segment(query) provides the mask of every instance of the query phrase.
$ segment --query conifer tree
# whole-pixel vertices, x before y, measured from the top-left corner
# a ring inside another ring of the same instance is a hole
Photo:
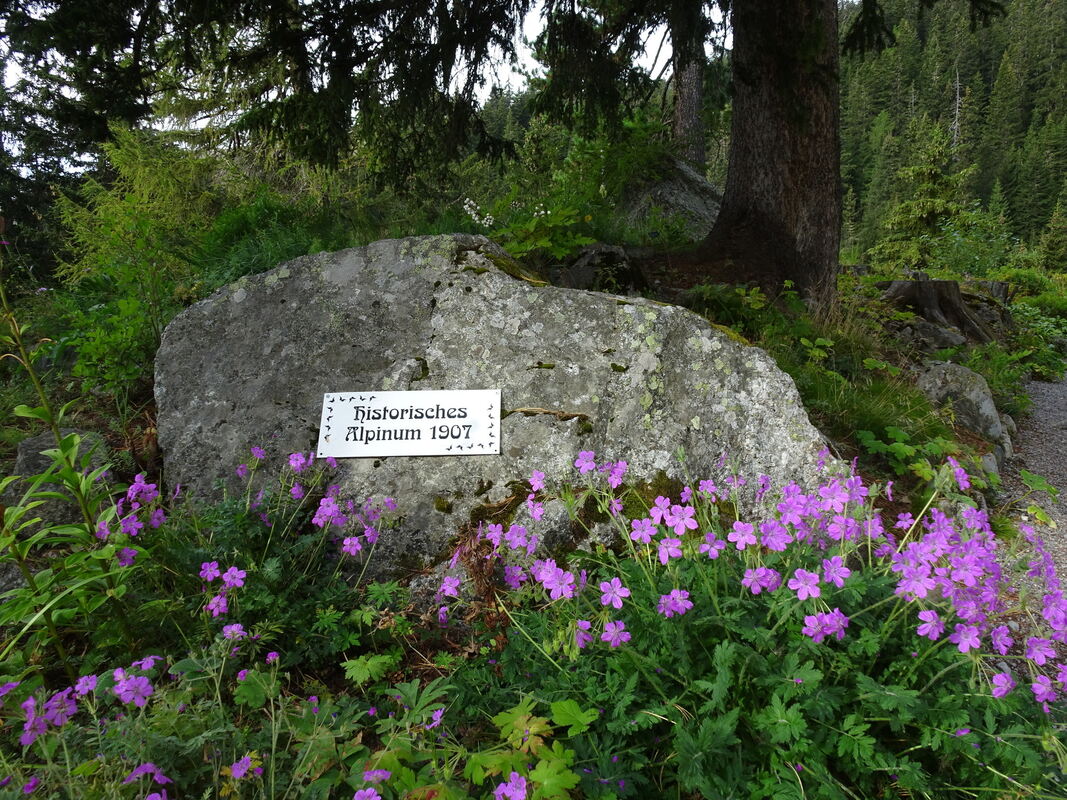
[[[1065,179],[1060,195],[1052,215],[1041,236],[1039,249],[1042,261],[1047,269],[1058,272],[1067,272],[1067,179]]]

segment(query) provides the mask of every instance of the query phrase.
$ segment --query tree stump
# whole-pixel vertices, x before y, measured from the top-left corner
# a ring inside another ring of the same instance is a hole
[[[881,282],[875,285],[884,291],[883,300],[911,310],[931,323],[944,327],[956,327],[965,335],[982,343],[992,342],[994,337],[989,328],[967,304],[963,299],[958,281],[946,280],[897,280]]]

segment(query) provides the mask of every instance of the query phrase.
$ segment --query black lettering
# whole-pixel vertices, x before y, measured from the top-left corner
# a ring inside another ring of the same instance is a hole
[[[461,419],[466,419],[468,415],[466,408],[460,408],[456,409],[459,412],[457,417]]]
[[[419,420],[424,419],[425,415],[425,409],[414,409],[413,414],[413,419]]]

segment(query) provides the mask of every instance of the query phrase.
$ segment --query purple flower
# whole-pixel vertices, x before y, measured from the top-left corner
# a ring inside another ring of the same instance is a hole
[[[755,595],[760,594],[763,590],[773,591],[779,587],[781,583],[781,577],[779,573],[771,568],[761,567],[751,569],[747,569],[741,583]]]
[[[305,496],[305,492],[304,488],[301,484],[297,482],[290,488],[289,492],[291,496],[294,500],[301,500]]]
[[[611,465],[608,481],[609,485],[613,488],[617,488],[620,486],[628,468],[628,464],[624,459]]]
[[[1056,652],[1052,642],[1046,639],[1038,637],[1030,637],[1027,641],[1026,649],[1025,653],[1027,657],[1039,666],[1043,665],[1050,659],[1055,658]]]
[[[615,609],[621,609],[623,605],[623,600],[631,594],[630,590],[623,585],[618,577],[614,577],[609,581],[602,582],[598,585],[602,593],[601,603],[604,606],[612,605]]]
[[[978,627],[971,625],[957,624],[953,632],[949,637],[949,641],[957,644],[957,648],[961,653],[965,653],[972,649],[977,649],[980,645],[980,637]]]
[[[266,655],[265,660],[265,664],[271,664],[276,662],[280,659],[279,653],[275,651],[271,651]]]
[[[439,627],[447,627],[448,621],[449,607],[443,605],[438,608],[437,617]]]
[[[222,575],[222,580],[225,586],[232,588],[242,587],[246,576],[246,572],[234,566],[230,566]]]
[[[575,640],[578,649],[583,649],[593,641],[594,637],[591,632],[592,622],[580,619],[576,621]]]
[[[575,590],[575,579],[573,574],[558,567],[554,567],[543,571],[541,578],[541,583],[550,594],[550,599],[555,600],[565,597],[570,598],[574,596]]]
[[[223,592],[211,598],[206,605],[206,610],[210,612],[213,617],[217,617],[228,612],[228,605],[226,596]]]
[[[732,530],[727,536],[728,541],[733,542],[737,550],[742,551],[749,545],[755,545],[757,540],[754,534],[754,528],[753,524],[739,521],[735,521],[732,526]]]
[[[665,521],[667,527],[673,529],[676,536],[683,536],[687,530],[694,530],[699,526],[695,518],[695,510],[692,506],[688,506],[673,505]]]
[[[163,660],[163,657],[158,655],[149,655],[140,660],[132,662],[131,667],[146,671],[152,669],[156,662]]]
[[[623,501],[619,498],[613,498],[609,504],[609,513],[613,516],[619,516],[623,509]]]
[[[442,720],[445,709],[441,708],[436,710],[432,714],[432,722],[425,725],[425,729],[429,730],[439,726]]]
[[[243,480],[247,477],[249,473],[249,467],[243,463],[238,465],[235,469],[235,473],[238,478]]]
[[[243,778],[251,767],[251,757],[246,755],[230,766],[231,776],[235,779],[239,779]]]
[[[447,576],[443,579],[438,591],[442,595],[448,597],[459,597],[459,590],[461,582],[459,577],[453,576]]]
[[[673,558],[677,558],[682,555],[681,546],[681,540],[676,538],[664,538],[658,544],[658,557],[661,564],[666,565],[669,559]]]
[[[238,682],[242,682],[246,680],[248,673],[248,669],[243,669],[238,671],[236,675],[236,679]]]
[[[674,589],[669,593],[660,597],[656,610],[666,618],[670,618],[675,615],[682,615],[692,608],[693,604],[689,599],[689,594],[686,590]]]
[[[368,770],[363,772],[363,780],[367,782],[377,784],[389,779],[391,776],[390,770],[378,769]]]
[[[358,536],[344,537],[342,547],[342,551],[351,556],[356,556],[362,549],[362,545]]]
[[[630,537],[633,541],[648,544],[656,532],[655,526],[651,519],[646,518],[632,520]]]
[[[211,562],[202,562],[199,577],[206,582],[210,582],[221,575],[217,561],[213,561]]]
[[[337,499],[331,496],[327,495],[320,500],[318,508],[312,519],[312,523],[317,527],[324,528],[330,525],[334,525],[338,527],[342,527],[348,522],[348,518],[343,515],[338,504]],[[375,543],[367,537],[371,544]]]
[[[782,552],[786,550],[789,544],[793,541],[793,537],[780,521],[772,519],[761,523],[759,527],[761,534],[761,544],[769,550],[777,552]]]
[[[36,701],[32,696],[23,701],[21,706],[26,716],[22,733],[19,740],[22,747],[29,747],[40,736],[46,733],[47,729],[47,720],[36,713]]]
[[[74,691],[77,696],[83,696],[87,695],[95,690],[97,682],[97,675],[87,675],[79,677],[74,686]]]
[[[992,696],[998,698],[1005,696],[1014,689],[1016,685],[1010,673],[1004,672],[993,675],[992,681]]]
[[[135,537],[145,525],[138,519],[136,514],[131,514],[122,519],[118,524],[129,537]]]
[[[669,498],[663,496],[659,496],[655,499],[653,507],[650,510],[650,516],[654,524],[658,524],[665,521],[666,516],[669,514],[671,506]]]
[[[527,496],[527,507],[531,516],[535,521],[539,521],[543,518],[545,511],[543,504],[535,500],[535,494],[532,493]]]
[[[799,568],[794,571],[794,577],[788,581],[788,587],[796,592],[799,600],[803,601],[809,598],[816,598],[821,595],[821,591],[819,587],[819,574],[811,572]]]
[[[128,567],[132,565],[139,551],[129,547],[124,547],[117,555],[118,564],[123,567]]]
[[[142,676],[128,676],[117,681],[112,690],[124,704],[132,702],[139,708],[146,705],[148,697],[153,694],[154,690],[148,679]]]
[[[149,522],[150,527],[157,530],[161,525],[165,523],[167,518],[163,509],[161,508],[157,508],[151,514]]]
[[[960,490],[963,491],[967,490],[971,485],[966,471],[960,467],[959,463],[952,457],[950,456],[946,459],[953,469],[956,480]]]
[[[930,610],[923,610],[918,613],[918,618],[923,621],[917,628],[918,635],[926,637],[933,641],[937,640],[943,632],[945,627],[944,623],[940,618],[936,611]]]
[[[0,688],[0,698],[5,696],[20,685],[22,683],[19,681],[12,681],[3,684]]]
[[[232,640],[244,638],[248,636],[241,623],[234,623],[223,627],[223,637],[228,640]]]
[[[581,474],[595,470],[596,466],[594,459],[595,455],[594,451],[580,451],[578,458],[574,461],[574,466],[578,469]]]
[[[832,583],[839,588],[843,587],[845,580],[852,574],[850,569],[844,566],[841,556],[834,556],[829,559],[824,559],[822,563],[824,580],[828,583]]]
[[[353,794],[353,800],[381,800],[381,795],[373,788],[369,787],[364,789],[358,790]]]
[[[36,776],[32,776],[28,782],[23,786],[22,792],[25,794],[29,794],[33,793],[40,783],[40,779]]]
[[[260,460],[264,460],[266,456],[265,450],[259,446],[251,446],[251,454],[255,459]]]
[[[528,541],[526,528],[520,525],[512,524],[504,536],[510,548],[515,550],[527,547]]]
[[[527,579],[527,577],[521,566],[515,566],[509,565],[504,567],[504,579],[509,588],[513,590],[518,590]]]
[[[526,800],[527,794],[527,786],[526,779],[517,772],[512,771],[507,782],[500,783],[495,789],[493,795],[493,800]]]
[[[625,624],[621,621],[612,621],[606,623],[604,627],[604,631],[601,635],[600,639],[606,642],[613,648],[617,648],[622,644],[630,640],[631,636],[629,632],[625,631]]]
[[[71,696],[73,688],[69,687],[54,694],[45,702],[43,716],[52,726],[61,727],[77,712],[77,704]]]
[[[712,560],[717,559],[726,545],[724,541],[717,539],[714,533],[705,533],[705,541],[699,547],[699,552],[706,554]]]
[[[537,470],[533,470],[530,479],[531,490],[538,491],[544,490],[545,486],[544,480],[545,478],[545,473]]]
[[[1057,694],[1051,683],[1051,679],[1044,675],[1038,675],[1031,685],[1031,689],[1037,701],[1045,703],[1052,702],[1056,699]]]
[[[290,454],[288,461],[290,468],[296,473],[300,473],[310,465],[313,459],[313,453],[310,459],[301,452],[300,452]]]

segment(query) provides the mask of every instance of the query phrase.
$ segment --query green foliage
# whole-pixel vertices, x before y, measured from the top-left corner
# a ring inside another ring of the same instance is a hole
[[[883,456],[896,475],[904,475],[910,472],[923,481],[929,481],[934,473],[934,465],[941,462],[945,456],[959,452],[959,447],[952,441],[939,437],[916,444],[911,443],[909,434],[900,428],[892,425],[885,426],[884,440],[870,430],[857,430],[856,435],[857,440],[868,453]]]
[[[1048,317],[1054,317],[1067,321],[1067,295],[1062,291],[1049,291],[1030,297],[1021,298],[1021,303],[1032,306]]]
[[[582,578],[585,587],[573,599],[549,597],[532,581],[511,597],[514,630],[491,668],[476,663],[453,676],[458,697],[484,703],[505,702],[517,683],[538,696],[600,709],[580,720],[587,732],[572,741],[583,797],[670,796],[689,793],[702,797],[783,797],[787,787],[797,787],[796,796],[875,797],[904,788],[949,797],[962,787],[1045,796],[1058,792],[1055,763],[1041,751],[1055,726],[1034,733],[1044,714],[1020,688],[1003,699],[990,696],[983,657],[962,655],[952,644],[930,643],[915,634],[915,608],[894,593],[894,574],[857,543],[835,543],[832,547],[853,570],[840,589],[825,581],[819,601],[798,601],[791,589],[752,593],[736,584],[756,566],[777,570],[783,581],[802,565],[802,555],[768,551],[737,553],[731,544],[711,561],[697,547],[736,528],[733,516],[695,493],[696,530],[678,534],[683,556],[658,563],[655,541],[646,546],[630,538],[627,519],[615,520],[620,542],[558,557],[550,566]],[[815,609],[838,609],[849,615],[847,631],[816,642],[806,627],[816,625]],[[521,707],[493,721],[535,741],[545,722]],[[598,600],[597,587],[615,578],[630,591],[619,612]],[[591,500],[601,506],[612,493],[595,479],[575,491],[577,509]],[[594,635],[621,618],[631,638],[616,648]],[[693,607],[671,615],[662,612],[665,596],[682,587]],[[949,490],[952,470],[939,470],[933,478],[940,491]]]
[[[994,275],[995,279],[1007,282],[1016,293],[1024,297],[1041,294],[1052,288],[1052,280],[1040,269],[1021,267],[1014,267],[1001,270]]]
[[[939,247],[943,238],[960,250],[965,242],[970,248],[975,243],[971,237],[958,236],[957,228],[965,223],[960,218],[964,211],[961,188],[967,173],[949,173],[950,159],[948,134],[944,129],[921,119],[913,125],[913,134],[919,142],[914,163],[899,170],[898,175],[903,185],[904,199],[893,208],[884,223],[887,235],[868,253],[875,264],[889,272],[900,273],[910,270],[927,270],[941,267]],[[952,253],[955,261],[969,262],[974,256],[965,250],[960,253]]]

